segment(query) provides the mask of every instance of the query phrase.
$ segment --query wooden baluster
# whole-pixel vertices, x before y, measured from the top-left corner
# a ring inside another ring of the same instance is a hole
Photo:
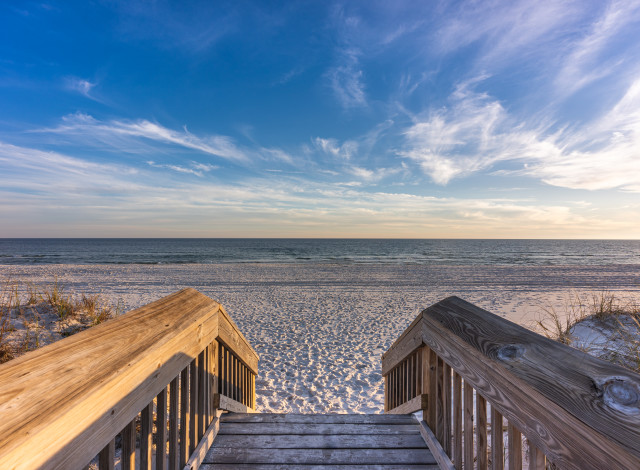
[[[486,470],[488,465],[487,458],[488,457],[487,450],[487,410],[486,399],[477,392],[476,393],[476,446],[477,470]]]
[[[383,404],[384,408],[384,412],[387,412],[389,409],[388,405],[389,397],[388,378],[388,374],[383,376],[384,397],[384,402]]]
[[[444,410],[445,406],[444,387],[444,367],[443,360],[439,356],[437,360],[436,381],[437,379],[436,421],[436,427],[433,431],[444,450],[445,446],[444,424],[445,420]]]
[[[406,401],[410,401],[413,397],[412,393],[414,388],[413,381],[413,357],[411,354],[407,359],[406,363],[407,367],[406,397]]]
[[[429,421],[428,420],[429,426],[435,433],[435,429],[437,426],[436,414],[437,402],[437,356],[435,352],[429,348],[429,358],[428,362],[429,380],[429,405],[428,409]]]
[[[203,409],[205,423],[204,428],[206,430],[210,423],[210,413],[211,391],[210,387],[211,381],[211,344],[205,348],[205,363],[204,374],[205,392],[205,396],[204,411]]]
[[[452,408],[452,386],[451,377],[452,369],[448,364],[444,363],[443,380],[443,406],[444,417],[443,424],[443,448],[447,455],[451,458],[452,454],[451,416]]]
[[[169,399],[170,403],[169,410],[169,470],[178,470],[179,466],[179,449],[178,444],[179,428],[178,424],[179,410],[179,380],[177,376],[171,382],[169,388]]]
[[[136,433],[135,418],[123,429],[122,434],[122,470],[135,470]]]
[[[153,401],[142,409],[141,416],[140,448],[140,470],[151,470],[152,456],[152,447],[153,411]]]
[[[464,414],[463,418],[464,422],[464,447],[463,451],[464,465],[464,470],[473,470],[474,466],[474,445],[473,438],[474,434],[473,429],[473,389],[469,383],[465,380],[464,383],[464,391],[463,395],[464,405]]]
[[[542,451],[535,446],[532,442],[527,439],[527,441],[529,452],[529,470],[545,470],[546,466],[546,458]]]
[[[422,358],[421,350],[417,350],[415,354],[415,378],[416,376],[415,385],[416,389],[415,390],[415,396],[422,394],[422,362],[421,358]]]
[[[209,423],[211,423],[215,416],[215,411],[213,407],[213,394],[218,393],[218,389],[219,375],[220,372],[219,367],[219,346],[217,341],[212,341],[211,354],[210,389],[211,390],[210,401],[210,418]]]
[[[256,375],[252,374],[252,408],[255,409],[256,407],[256,389],[255,391],[256,386],[255,383],[256,379]]]
[[[399,401],[399,405],[403,403],[404,403],[405,397],[405,376],[406,372],[404,366],[405,364],[403,360],[400,364],[400,373],[401,371],[400,380],[400,390]]]
[[[522,470],[522,449],[521,434],[519,430],[509,422],[508,427],[508,463],[509,461],[508,470]]]
[[[203,350],[198,357],[198,375],[199,373],[198,382],[198,422],[197,443],[201,440],[204,435],[206,429],[205,422],[206,417],[205,414],[205,395],[207,380],[206,381],[205,358],[205,351]]]
[[[226,391],[225,395],[226,395],[231,398],[231,355],[228,348],[225,351],[227,363],[227,386],[225,387]]]
[[[156,470],[165,470],[166,466],[166,452],[167,430],[167,388],[165,388],[157,395],[156,402]]]
[[[224,390],[225,378],[225,374],[226,370],[224,362],[224,347],[220,342],[219,345],[218,369],[218,377],[219,375],[218,384],[218,389],[216,393],[223,394]]]
[[[408,401],[410,376],[409,358],[407,358],[402,362],[403,366],[404,377],[403,382],[403,389],[402,402],[405,403]]]
[[[238,397],[238,361],[236,356],[232,354],[233,366],[233,370],[232,391],[233,399],[237,401]]]
[[[395,392],[396,388],[395,373],[395,369],[392,369],[390,372],[391,387],[390,394],[391,401],[390,402],[390,409],[396,408],[395,407]]]
[[[248,389],[248,371],[247,367],[243,365],[243,403],[248,406],[248,394],[249,396]]]
[[[191,423],[189,400],[190,393],[189,392],[189,365],[181,373],[180,383],[181,389],[180,396],[181,407],[180,414],[181,418],[180,423],[180,468],[185,466],[189,457],[189,441],[190,435],[189,430]]]
[[[238,400],[240,403],[244,403],[244,386],[243,388],[244,382],[244,366],[240,361],[239,364],[239,382],[238,386],[239,394],[239,400]]]
[[[430,377],[429,364],[429,348],[425,346],[419,350],[421,366],[421,392],[424,394],[430,394],[430,388],[429,381]],[[429,408],[431,405],[431,397],[432,396],[428,395],[426,406],[427,407],[422,409],[422,418],[425,422],[431,429],[431,424],[429,420]]]
[[[190,410],[191,420],[189,428],[189,445],[188,452],[189,456],[193,453],[198,441],[197,431],[198,425],[198,383],[197,362],[197,358],[192,360],[190,366]]]
[[[99,455],[99,470],[114,470],[115,464],[115,437],[103,448]]]
[[[456,470],[462,470],[462,379],[460,375],[454,371],[453,374],[453,460]]]
[[[492,405],[491,408],[492,415],[491,422],[491,458],[493,470],[503,470],[504,466],[503,453],[504,449],[503,440],[503,418],[500,412]]]

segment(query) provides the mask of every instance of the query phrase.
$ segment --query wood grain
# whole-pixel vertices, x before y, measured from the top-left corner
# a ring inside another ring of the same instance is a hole
[[[205,463],[215,464],[220,463],[243,463],[248,464],[283,463],[302,465],[309,465],[328,464],[332,465],[369,464],[379,464],[383,463],[396,464],[423,464],[436,463],[432,453],[427,448],[421,449],[264,449],[242,448],[218,448],[213,446],[207,455]]]
[[[463,443],[462,412],[463,408],[462,401],[462,379],[460,375],[455,372],[453,374],[453,452],[452,457],[456,470],[462,470],[462,441]]]
[[[420,424],[420,431],[423,438],[429,449],[432,453],[441,470],[454,470],[455,468],[448,455],[438,441],[432,430],[427,425],[423,420]]]
[[[604,468],[640,468],[640,375],[543,337],[452,296],[422,312],[423,340],[485,397],[512,423],[518,427],[533,443],[555,463],[564,468],[583,469],[594,465]]]
[[[377,414],[309,414],[287,413],[253,413],[249,414],[237,413],[227,413],[222,416],[221,420],[225,423],[277,423],[300,424],[398,424],[415,425],[415,420],[411,415]]]
[[[415,412],[426,409],[428,405],[428,395],[424,394],[420,394],[412,399],[392,409],[387,411],[386,413],[391,414],[406,414]]]
[[[34,351],[0,366],[0,459],[7,468],[80,468],[93,458],[118,431],[126,426],[209,341],[217,336],[218,303],[192,289],[185,289],[139,309]],[[35,446],[39,452],[31,451]]]
[[[99,470],[114,470],[115,464],[115,439],[112,439],[99,454]]]
[[[253,409],[224,395],[218,394],[214,394],[213,399],[213,404],[214,408],[218,408],[222,410],[238,413],[243,413],[256,412]]]
[[[200,468],[200,470],[440,470],[438,463],[430,464],[386,464],[378,465],[374,464],[360,465],[356,464],[342,465],[319,464],[315,465],[279,464],[204,464]]]
[[[463,448],[464,470],[473,470],[474,466],[474,431],[473,400],[474,391],[470,384],[465,379],[463,391],[463,417],[464,427],[463,431],[464,437]]]
[[[221,427],[220,434],[255,434],[259,435],[266,434],[297,434],[301,435],[308,434],[369,434],[392,435],[418,433],[419,431],[415,424],[387,424],[383,425],[371,424],[303,424],[281,423],[262,423],[247,427],[246,423],[232,423],[226,423]]]
[[[487,453],[488,449],[487,444],[487,404],[485,399],[478,392],[476,395],[476,461],[478,470],[486,470],[488,467]]]
[[[153,445],[152,437],[153,427],[153,402],[152,402],[142,409],[141,415],[140,448],[140,463],[139,470],[151,470]]]
[[[156,465],[156,470],[165,470],[166,466],[166,453],[167,431],[167,387],[160,392],[156,398]]]
[[[302,448],[330,449],[371,448],[381,449],[392,448],[416,448],[424,446],[424,440],[418,432],[411,434],[389,435],[364,434],[344,435],[322,435],[308,434],[302,435],[292,434],[278,435],[274,434],[256,435],[239,435],[231,434],[219,435],[215,441],[215,447],[264,448],[276,448],[280,449],[289,448],[297,449]]]
[[[504,449],[503,438],[503,418],[499,411],[496,408],[492,406],[491,432],[491,458],[493,470],[503,470],[504,466],[504,458],[503,453]]]
[[[522,470],[522,441],[521,432],[509,422],[508,429],[508,470]]]

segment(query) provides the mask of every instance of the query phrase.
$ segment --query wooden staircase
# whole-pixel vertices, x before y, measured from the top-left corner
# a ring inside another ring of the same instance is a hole
[[[219,431],[200,468],[204,470],[243,469],[269,470],[302,468],[307,469],[342,469],[346,470],[365,469],[435,469],[439,468],[420,431],[420,424],[412,415],[314,414],[278,414],[262,413],[256,414],[231,413],[222,415]]]

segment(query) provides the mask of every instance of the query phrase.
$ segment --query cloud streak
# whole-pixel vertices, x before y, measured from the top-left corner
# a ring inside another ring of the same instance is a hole
[[[70,137],[74,137],[86,144],[94,144],[98,143],[110,145],[116,149],[134,153],[146,153],[150,150],[145,145],[136,145],[138,139],[164,144],[171,144],[235,162],[246,163],[250,160],[248,155],[236,145],[231,137],[219,135],[213,135],[205,137],[199,137],[191,133],[185,128],[180,132],[143,119],[135,121],[112,120],[104,122],[98,120],[87,114],[77,113],[65,117],[62,124],[58,127],[35,130],[30,132],[60,135]]]
[[[533,125],[514,119],[498,101],[486,94],[474,92],[468,83],[460,85],[451,97],[450,105],[446,108],[432,111],[405,130],[407,148],[400,154],[417,163],[435,183],[445,185],[453,179],[491,168],[501,162],[522,162],[523,168],[515,171],[497,170],[498,175],[517,174],[538,178],[549,184],[568,188],[593,190],[617,188],[637,192],[640,188],[640,78],[628,90],[622,99],[605,115],[591,124],[579,129],[568,129],[552,132],[550,125]]]
[[[534,201],[502,198],[460,198],[423,196],[385,191],[371,192],[337,184],[317,183],[303,176],[289,177],[275,175],[232,183],[223,181],[185,180],[167,177],[162,173],[121,165],[99,164],[57,153],[0,143],[0,163],[8,176],[0,187],[0,217],[10,217],[16,224],[6,224],[0,231],[0,236],[17,235],[11,230],[23,220],[26,228],[34,220],[56,219],[57,235],[65,236],[59,224],[60,216],[65,218],[78,236],[116,236],[125,234],[178,236],[183,235],[230,236],[241,231],[260,229],[261,236],[283,236],[288,233],[303,236],[370,236],[372,229],[379,236],[507,236],[512,233],[503,229],[505,225],[524,229],[539,230],[538,234],[571,236],[588,225],[587,235],[598,236],[612,227],[632,231],[632,222],[611,214],[593,214],[579,205],[539,204]],[[443,227],[453,227],[449,233]],[[30,235],[44,235],[36,231]]]

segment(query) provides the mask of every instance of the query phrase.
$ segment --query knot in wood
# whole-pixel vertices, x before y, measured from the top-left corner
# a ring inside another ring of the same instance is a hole
[[[607,379],[602,385],[603,393],[603,399],[606,404],[617,410],[627,413],[640,414],[640,384],[627,379],[618,377]]]
[[[520,358],[524,352],[524,348],[520,345],[514,344],[506,345],[500,348],[497,354],[499,359],[506,361],[514,360]]]

